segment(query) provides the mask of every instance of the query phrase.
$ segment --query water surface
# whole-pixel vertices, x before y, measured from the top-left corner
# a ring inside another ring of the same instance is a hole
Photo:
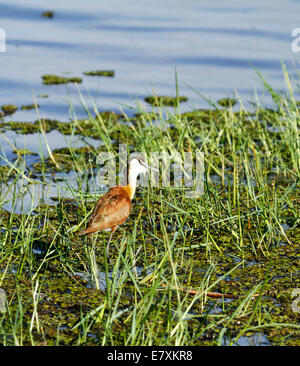
[[[300,2],[292,0],[262,1],[255,0],[251,2],[231,0],[225,2],[220,0],[213,1],[173,0],[158,1],[134,0],[70,1],[46,0],[37,2],[33,0],[8,0],[0,2],[0,27],[6,31],[7,43],[7,53],[0,53],[0,104],[13,103],[19,106],[32,103],[35,95],[42,117],[67,120],[75,115],[79,118],[87,116],[81,104],[78,91],[74,85],[44,86],[40,75],[47,73],[84,77],[79,87],[88,107],[92,112],[94,104],[101,110],[116,110],[122,108],[129,113],[129,106],[136,107],[138,101],[144,104],[143,98],[154,91],[158,94],[175,95],[175,67],[178,73],[180,92],[189,97],[189,102],[182,104],[182,110],[207,106],[207,102],[186,85],[191,86],[214,101],[225,96],[232,96],[235,89],[245,104],[253,98],[255,89],[260,97],[264,91],[253,67],[257,67],[275,88],[285,88],[280,62],[284,61],[293,73],[299,66],[299,54],[292,52],[291,45],[293,38],[291,34],[292,29],[299,26]],[[83,70],[115,69],[115,78],[91,77],[82,75]],[[15,120],[37,120],[37,112],[33,111],[17,111],[11,118]],[[54,10],[53,19],[43,18],[40,14],[46,10]],[[39,98],[38,94],[48,94],[49,98]],[[264,97],[264,104],[270,103],[270,98]]]

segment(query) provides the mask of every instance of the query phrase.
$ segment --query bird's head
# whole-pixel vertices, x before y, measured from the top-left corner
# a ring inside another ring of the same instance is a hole
[[[142,173],[145,174],[148,170],[152,170],[157,172],[159,171],[155,168],[148,166],[144,161],[139,158],[132,158],[129,162],[129,172],[132,172],[137,176]]]

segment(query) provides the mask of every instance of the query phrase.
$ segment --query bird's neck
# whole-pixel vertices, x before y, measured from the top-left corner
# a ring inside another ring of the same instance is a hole
[[[132,171],[129,171],[128,176],[128,182],[127,186],[124,187],[128,194],[131,201],[133,198],[135,193],[136,187],[137,176],[136,172]]]

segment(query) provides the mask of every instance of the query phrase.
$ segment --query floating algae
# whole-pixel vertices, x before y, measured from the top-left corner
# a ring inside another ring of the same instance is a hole
[[[12,178],[16,176],[16,172],[12,167],[7,165],[2,165],[4,166],[0,166],[0,182],[5,182]]]
[[[81,83],[82,81],[83,80],[79,77],[66,77],[60,76],[53,74],[44,74],[43,76],[42,74],[43,84],[48,85],[54,85],[72,83]]]
[[[113,71],[115,70],[96,70],[94,71],[87,71],[83,72],[84,75],[93,76],[99,76],[110,77],[114,77],[115,72]]]
[[[95,150],[89,147],[82,147],[80,148],[75,148],[71,150],[68,148],[62,148],[54,149],[51,156],[47,157],[43,163],[41,160],[34,164],[33,165],[33,171],[38,174],[42,173],[43,171],[48,172],[58,172],[62,171],[67,173],[76,168],[82,170],[86,170],[88,166],[96,169],[96,157],[93,158],[93,152],[95,156]]]
[[[52,11],[45,11],[41,13],[42,17],[49,18],[53,18],[54,16],[54,12]]]
[[[31,134],[36,133],[41,131],[41,127],[42,125],[44,131],[46,132],[50,132],[50,131],[55,129],[59,129],[60,125],[65,123],[60,122],[56,120],[47,119],[43,119],[40,121],[38,120],[34,122],[17,122],[11,121],[1,122],[0,125],[0,131],[5,132],[3,131],[9,130],[17,132],[15,133],[26,134]]]
[[[166,96],[148,96],[143,99],[146,101],[146,102],[154,106],[174,106],[178,105],[178,100],[179,102],[179,103],[184,102],[185,102],[189,99],[187,97],[183,96],[176,97]]]
[[[17,148],[13,150],[13,152],[14,154],[23,156],[26,155],[37,155],[37,154],[25,148],[23,149],[19,149]]]
[[[217,101],[217,102],[220,106],[225,107],[230,107],[234,106],[237,102],[237,100],[232,98],[223,98]]]
[[[28,110],[35,109],[36,104],[35,106],[35,104],[31,104],[29,105],[23,105],[21,106],[21,110]],[[37,108],[38,108],[41,106],[37,104]]]
[[[2,105],[2,107],[1,108],[5,115],[11,115],[17,111],[18,109],[18,107],[12,104],[8,104],[6,105]]]
[[[85,136],[92,137],[98,139],[100,138],[99,133],[99,124],[103,123],[107,125],[114,122],[115,129],[128,128],[124,124],[120,125],[118,121],[124,119],[123,115],[108,111],[104,111],[97,114],[94,120],[90,119],[84,119],[76,120],[69,122],[63,122],[56,120],[49,119],[45,118],[31,122],[4,121],[0,122],[0,131],[3,132],[10,130],[15,132],[19,134],[32,134],[40,132],[42,128],[46,133],[53,130],[57,130],[66,135],[69,135],[73,133],[77,135],[79,134]]]

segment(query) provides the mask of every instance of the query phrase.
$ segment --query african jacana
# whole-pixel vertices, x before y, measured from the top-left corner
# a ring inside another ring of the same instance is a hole
[[[150,169],[158,172],[158,170],[145,164],[140,158],[134,158],[129,161],[129,166],[127,178],[128,185],[124,186],[117,186],[113,187],[98,200],[92,213],[86,229],[78,233],[78,235],[92,234],[98,231],[111,231],[111,233],[106,249],[107,258],[109,259],[109,246],[114,232],[118,227],[120,225],[124,223],[130,214],[131,202],[134,196],[136,188],[136,181],[139,174],[144,173],[144,174]]]

